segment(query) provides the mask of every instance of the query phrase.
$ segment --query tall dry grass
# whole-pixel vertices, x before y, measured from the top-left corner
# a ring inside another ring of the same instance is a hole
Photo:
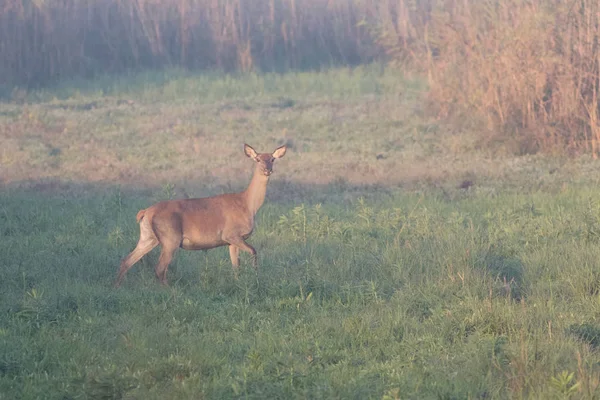
[[[0,81],[31,85],[45,83],[53,79],[142,68],[161,68],[165,66],[180,66],[186,68],[215,68],[227,70],[302,68],[339,63],[356,64],[374,59],[373,42],[366,28],[360,25],[358,19],[365,7],[348,0],[112,0],[93,1],[73,0],[56,1],[6,0],[4,7],[0,6]]]
[[[106,0],[100,1],[66,0],[58,1],[6,0],[0,8],[0,85],[38,85],[62,78],[170,66],[194,69],[218,69],[229,71],[301,69],[326,65],[365,63],[382,56],[403,66],[426,74],[430,85],[428,109],[440,117],[461,117],[453,119],[480,127],[484,139],[502,139],[518,145],[517,151],[526,152],[567,148],[579,152],[583,150],[595,155],[600,151],[600,133],[598,99],[600,66],[598,46],[600,33],[600,5],[592,0],[174,0]]]
[[[586,0],[569,1],[551,0],[447,0],[435,2],[426,22],[414,25],[417,45],[415,51],[422,56],[417,58],[423,71],[427,72],[431,89],[429,93],[430,105],[440,117],[459,116],[458,120],[483,123],[494,138],[508,139],[518,145],[518,151],[529,152],[541,150],[568,149],[578,152],[587,151],[596,156],[600,150],[600,128],[598,117],[599,62],[600,8],[598,2]]]

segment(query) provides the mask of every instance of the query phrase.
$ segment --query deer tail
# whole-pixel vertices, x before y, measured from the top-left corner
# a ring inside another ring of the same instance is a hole
[[[144,208],[137,213],[136,218],[137,222],[140,223],[140,221],[144,218],[146,210]]]

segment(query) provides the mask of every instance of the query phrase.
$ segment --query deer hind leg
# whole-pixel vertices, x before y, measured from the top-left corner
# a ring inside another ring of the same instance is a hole
[[[254,269],[257,270],[258,263],[257,258],[257,253],[255,249],[250,245],[241,237],[233,237],[226,240],[230,245],[230,256],[231,254],[231,246],[234,246],[241,250],[245,251],[251,254],[252,258],[252,264]],[[233,258],[232,263],[233,265]],[[239,259],[238,264],[239,266]]]
[[[162,285],[167,286],[168,284],[166,277],[168,267],[172,260],[174,254],[178,247],[179,246],[165,245],[163,244],[161,253],[159,258],[158,263],[155,268],[156,277]]]
[[[239,258],[239,247],[238,247],[234,245],[229,245],[229,251],[232,264],[234,272],[234,275],[235,279],[238,279],[239,265],[240,267]]]
[[[115,285],[115,287],[119,287],[124,277],[128,270],[146,254],[159,244],[159,242],[150,225],[146,220],[142,220],[140,224],[140,238],[134,250],[126,257],[122,260]]]
[[[157,264],[155,268],[156,277],[162,285],[168,285],[166,277],[167,271],[176,250],[181,246],[183,238],[181,218],[176,215],[168,220],[161,220],[155,216],[153,223],[154,231],[160,242],[162,247],[162,250]]]

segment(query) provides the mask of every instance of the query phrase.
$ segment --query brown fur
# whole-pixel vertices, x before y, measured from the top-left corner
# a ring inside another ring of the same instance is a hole
[[[272,153],[256,153],[250,146],[245,145],[244,150],[246,155],[256,161],[256,168],[252,179],[247,189],[240,193],[233,193],[204,198],[164,201],[138,212],[136,218],[140,226],[140,237],[136,247],[121,263],[115,286],[119,286],[128,270],[147,253],[160,244],[162,249],[155,271],[157,277],[162,284],[167,284],[166,273],[175,252],[179,247],[188,250],[204,250],[226,245],[229,246],[230,256],[236,278],[239,267],[239,250],[251,253],[255,269],[257,265],[256,250],[245,241],[253,231],[255,214],[264,202],[267,184],[275,159],[283,157],[287,147],[281,146]]]

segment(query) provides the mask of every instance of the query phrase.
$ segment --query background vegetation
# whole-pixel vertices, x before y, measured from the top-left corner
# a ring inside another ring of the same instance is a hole
[[[379,60],[395,62],[405,70],[424,73],[429,83],[428,111],[441,118],[448,117],[467,125],[477,126],[483,139],[508,143],[516,153],[564,150],[574,154],[585,152],[597,156],[600,136],[598,117],[600,7],[596,1],[524,0],[361,0],[147,0],[61,1],[6,0],[0,11],[0,82],[9,93],[15,86],[34,86],[65,78],[178,66],[187,69],[216,69],[224,71],[278,71],[358,64]]]

